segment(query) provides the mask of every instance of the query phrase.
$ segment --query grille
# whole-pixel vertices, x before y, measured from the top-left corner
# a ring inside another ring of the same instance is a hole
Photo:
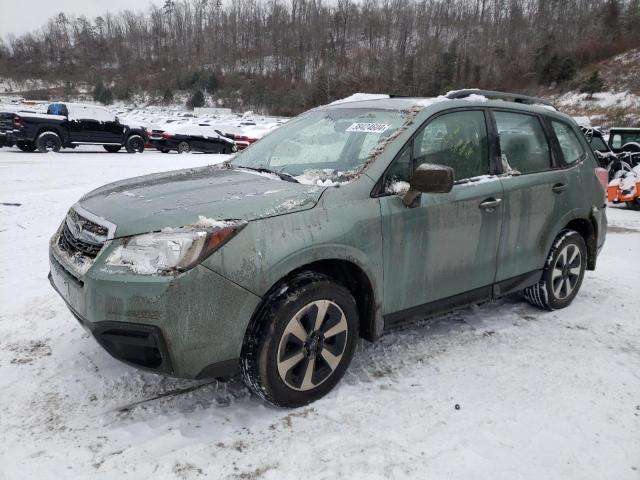
[[[74,236],[69,227],[67,222],[65,222],[61,231],[58,242],[59,247],[68,254],[72,256],[79,254],[92,259],[96,257],[104,244],[97,244],[85,241]]]
[[[0,115],[0,131],[6,132],[7,131],[14,131],[13,115]]]
[[[68,215],[73,222],[82,226],[82,230],[90,232],[98,236],[107,238],[106,237],[108,234],[108,228],[104,226],[100,225],[89,220],[80,215],[72,209],[70,210]]]

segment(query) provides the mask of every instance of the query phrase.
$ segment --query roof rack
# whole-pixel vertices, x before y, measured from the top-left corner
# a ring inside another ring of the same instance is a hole
[[[490,99],[495,99],[530,105],[544,105],[552,107],[555,109],[555,105],[549,101],[539,98],[513,93],[486,90],[466,89],[448,93],[446,97],[450,99],[461,99],[466,98],[472,95],[476,95],[483,96]]]

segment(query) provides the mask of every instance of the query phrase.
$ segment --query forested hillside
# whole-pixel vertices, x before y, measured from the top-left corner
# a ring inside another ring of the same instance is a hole
[[[92,18],[74,18],[62,13],[36,31],[0,44],[0,77],[19,79],[47,79],[60,87],[52,94],[67,95],[86,87],[105,103],[144,92],[159,102],[172,102],[177,91],[193,94],[192,105],[210,97],[222,99],[229,107],[247,106],[280,114],[291,114],[357,91],[377,91],[411,95],[435,95],[461,86],[529,90],[556,85],[577,88],[586,80],[580,69],[640,45],[640,0],[334,0],[237,0],[229,3],[216,0],[166,1],[165,6],[152,6],[142,11],[129,11]]]

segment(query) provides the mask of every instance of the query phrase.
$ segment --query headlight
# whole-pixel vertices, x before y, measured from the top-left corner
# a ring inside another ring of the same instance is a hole
[[[138,274],[149,275],[184,271],[194,267],[223,245],[246,225],[246,222],[215,222],[217,226],[211,227],[193,226],[176,229],[166,229],[159,232],[139,235],[128,238],[122,245],[118,246],[106,260],[106,265],[115,266],[124,266]]]

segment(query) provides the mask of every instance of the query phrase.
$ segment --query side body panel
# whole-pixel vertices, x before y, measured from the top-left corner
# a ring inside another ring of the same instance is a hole
[[[327,189],[316,206],[309,210],[277,216],[250,222],[235,238],[206,260],[203,265],[259,296],[263,296],[278,282],[292,272],[316,261],[339,260],[350,262],[362,270],[371,282],[375,298],[379,303],[382,298],[382,241],[379,200],[368,196],[374,182],[363,176],[359,181],[344,187]],[[238,320],[248,323],[248,318]]]
[[[495,178],[489,181],[456,185],[449,194],[421,194],[420,205],[413,208],[406,208],[398,196],[381,197],[384,246],[384,262],[385,282],[384,313],[389,314],[492,285],[495,279],[496,260],[502,220],[502,207],[484,211],[479,205],[485,200],[502,198],[502,184]]]

